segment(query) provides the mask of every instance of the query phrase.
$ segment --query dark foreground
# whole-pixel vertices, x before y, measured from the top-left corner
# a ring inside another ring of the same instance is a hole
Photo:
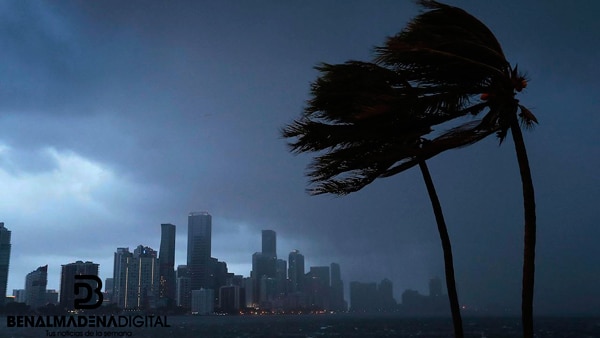
[[[6,317],[0,317],[0,337],[5,338],[72,337],[117,337],[162,338],[179,337],[186,338],[223,337],[231,338],[238,337],[390,337],[452,337],[452,321],[448,318],[409,318],[386,315],[342,315],[262,316],[224,316],[204,317],[192,316],[168,317],[168,324],[172,327],[138,328],[17,328],[6,327]],[[600,318],[587,318],[583,317],[563,318],[537,318],[535,322],[536,337],[571,337],[575,338],[600,337]],[[464,318],[465,337],[521,337],[520,318]]]

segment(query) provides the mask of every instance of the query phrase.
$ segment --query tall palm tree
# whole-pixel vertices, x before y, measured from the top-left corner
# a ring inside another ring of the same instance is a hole
[[[480,124],[467,123],[448,133],[445,138],[460,138],[456,131],[465,134],[486,132],[496,130],[501,143],[510,129],[515,146],[522,184],[524,207],[524,252],[522,296],[522,320],[524,337],[533,337],[533,301],[535,258],[536,226],[534,189],[525,146],[519,122],[528,129],[538,122],[536,117],[516,99],[516,94],[526,87],[527,81],[524,75],[510,65],[493,33],[481,22],[463,10],[433,1],[419,1],[428,10],[411,21],[405,30],[387,40],[386,45],[378,49],[377,62],[404,75],[432,104],[428,113],[435,116],[450,116],[454,119],[464,116],[467,111],[475,116],[485,112]],[[438,145],[426,150],[432,156],[443,149]]]
[[[502,143],[510,128],[515,145],[522,180],[525,212],[525,249],[523,271],[523,299],[522,308],[524,337],[533,337],[533,296],[535,237],[535,206],[532,180],[519,122],[530,128],[538,120],[515,97],[527,84],[525,77],[507,61],[497,40],[485,25],[463,10],[433,1],[418,1],[427,11],[414,18],[403,31],[387,40],[384,46],[376,49],[378,55],[374,63],[349,62],[342,65],[322,65],[318,68],[324,75],[312,85],[313,97],[301,118],[283,129],[283,136],[298,139],[290,145],[295,152],[321,152],[309,167],[313,194],[325,193],[346,194],[360,189],[379,177],[389,177],[419,164],[426,180],[428,175],[424,161],[446,150],[469,145],[495,132]],[[476,116],[485,112],[480,120],[463,121],[466,116]],[[459,125],[444,131],[449,121],[461,121]],[[463,333],[459,328],[453,311],[456,336]],[[452,291],[448,282],[449,297]],[[436,208],[433,196],[432,205]]]
[[[423,136],[430,133],[433,120],[424,114],[412,87],[401,74],[372,63],[354,61],[339,65],[324,64],[316,68],[322,73],[311,89],[312,95],[303,117],[283,129],[283,137],[297,139],[289,144],[294,152],[324,151],[325,153],[316,157],[310,166],[309,176],[313,185],[309,193],[316,194],[329,193],[343,195],[362,189],[378,177],[386,176],[391,167],[398,172],[398,164],[402,163],[406,169],[418,164],[423,176],[432,205],[443,249],[446,281],[456,337],[463,337],[462,321],[455,283],[451,245],[441,206],[432,179],[425,161],[418,157],[427,141]],[[446,145],[450,142],[437,138],[436,144]],[[459,141],[464,142],[468,138],[463,136]]]

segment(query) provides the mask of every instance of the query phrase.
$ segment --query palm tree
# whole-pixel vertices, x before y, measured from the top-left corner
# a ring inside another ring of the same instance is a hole
[[[316,68],[323,74],[312,86],[312,95],[303,117],[283,129],[283,137],[298,139],[290,144],[293,152],[323,151],[327,153],[317,156],[310,166],[309,175],[314,186],[309,192],[313,194],[329,193],[343,195],[362,189],[378,177],[386,176],[391,168],[397,171],[401,163],[407,169],[418,164],[423,175],[433,208],[444,255],[446,281],[456,337],[463,337],[462,321],[455,283],[451,244],[441,207],[432,179],[425,161],[418,157],[427,141],[423,136],[430,133],[432,121],[421,111],[412,87],[401,74],[372,63],[354,61],[339,65],[324,64]],[[448,141],[437,139],[436,144],[447,145]],[[462,137],[461,142],[468,138]]]
[[[377,62],[405,75],[407,80],[422,90],[422,94],[433,104],[429,113],[435,115],[451,115],[454,119],[462,117],[466,111],[474,115],[485,112],[480,124],[466,123],[454,130],[464,134],[478,133],[496,130],[501,144],[510,129],[513,138],[521,177],[524,203],[524,252],[522,298],[522,318],[524,337],[533,337],[533,301],[535,258],[536,226],[534,189],[525,146],[519,123],[530,129],[537,121],[536,117],[514,97],[528,85],[525,76],[519,72],[517,66],[513,68],[506,59],[498,42],[491,31],[481,22],[463,10],[433,1],[419,1],[429,11],[415,18],[404,31],[388,39],[384,47],[378,48]],[[444,150],[437,145],[428,150],[426,158]],[[452,131],[443,137],[461,137]]]
[[[318,69],[324,74],[312,86],[313,97],[301,118],[283,129],[283,137],[298,139],[290,144],[294,152],[321,152],[309,167],[313,194],[330,193],[342,195],[359,190],[377,178],[391,176],[419,164],[427,184],[442,240],[447,271],[452,265],[448,263],[449,240],[445,246],[443,218],[438,217],[437,198],[429,186],[426,160],[446,150],[469,145],[495,132],[502,143],[510,128],[515,145],[522,180],[525,212],[525,244],[522,305],[524,337],[533,337],[533,295],[535,240],[535,206],[532,180],[519,122],[530,128],[538,120],[515,97],[527,84],[525,77],[507,61],[497,40],[485,25],[463,10],[433,1],[418,1],[427,11],[414,18],[403,31],[387,40],[384,46],[376,49],[378,55],[374,63],[348,62],[342,65],[321,65]],[[452,309],[456,335],[461,336],[460,313]],[[485,111],[484,117],[478,120],[462,121],[466,116],[476,116]],[[448,289],[452,304],[452,283],[448,283],[453,274],[446,274]],[[461,121],[459,125],[444,131],[448,121]],[[433,130],[440,125],[442,132]]]

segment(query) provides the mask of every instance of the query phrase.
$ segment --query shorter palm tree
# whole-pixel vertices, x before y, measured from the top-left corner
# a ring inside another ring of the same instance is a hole
[[[481,121],[469,124],[471,128],[453,129],[432,140],[424,138],[432,131],[432,125],[444,122],[444,118],[425,115],[416,89],[400,74],[372,63],[353,61],[338,65],[323,64],[317,68],[322,74],[311,86],[312,97],[302,117],[282,130],[283,137],[297,139],[290,144],[292,152],[322,152],[309,166],[312,187],[308,190],[312,194],[330,194],[343,195],[360,190],[377,178],[391,176],[419,164],[433,208],[444,255],[446,282],[456,337],[463,337],[462,323],[455,281],[451,243],[440,203],[428,168],[425,160],[445,150],[469,144],[495,131],[472,127],[479,125]]]

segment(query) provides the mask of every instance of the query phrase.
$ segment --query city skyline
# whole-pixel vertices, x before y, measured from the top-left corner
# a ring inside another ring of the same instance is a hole
[[[426,281],[433,276],[443,276],[443,256],[425,187],[417,170],[377,181],[365,189],[341,198],[308,195],[306,172],[311,156],[292,156],[279,131],[304,111],[320,63],[338,64],[347,60],[368,61],[375,56],[374,48],[402,30],[421,9],[412,1],[290,2],[208,2],[183,0],[173,3],[150,0],[142,6],[134,2],[108,0],[75,2],[2,2],[0,40],[4,43],[0,82],[0,219],[12,233],[12,251],[7,290],[22,289],[26,274],[48,263],[48,288],[59,289],[60,265],[80,260],[98,262],[103,279],[111,275],[114,249],[142,244],[159,250],[160,223],[177,225],[175,265],[186,265],[186,217],[192,210],[209,210],[213,215],[211,255],[227,262],[230,271],[247,276],[251,269],[250,255],[261,250],[261,229],[276,230],[279,259],[296,249],[305,255],[306,267],[340,263],[345,283],[371,276],[376,281],[392,279],[396,299],[405,288],[426,293]],[[538,224],[534,307],[539,315],[586,314],[600,312],[600,273],[597,266],[600,215],[595,211],[600,195],[597,170],[600,161],[597,105],[600,22],[595,18],[600,2],[588,1],[561,3],[537,1],[508,2],[448,0],[483,21],[496,36],[508,61],[527,74],[528,86],[518,96],[540,121],[535,129],[524,132],[536,194]],[[469,147],[441,154],[428,163],[443,208],[452,244],[458,295],[460,303],[490,305],[520,313],[523,254],[523,212],[521,183],[510,136],[500,145],[493,136]]]
[[[148,287],[152,288],[151,307],[163,306],[167,303],[159,303],[160,298],[169,298],[168,293],[163,293],[163,275],[169,271],[168,265],[172,267],[174,246],[172,240],[176,232],[176,225],[163,222],[160,226],[161,232],[161,249],[165,254],[165,262],[160,261],[158,252],[148,246],[139,245],[131,252],[128,247],[118,247],[114,253],[113,275],[103,278],[106,283],[102,289],[110,298],[110,302],[122,308],[138,308],[149,302],[139,291]],[[262,250],[252,255],[253,260],[258,253],[267,259],[260,268],[240,277],[254,279],[259,283],[252,286],[253,289],[260,289],[260,275],[271,278],[277,277],[280,270],[284,272],[283,278],[289,282],[286,293],[294,294],[298,291],[308,287],[304,292],[308,292],[307,297],[318,307],[324,307],[336,311],[346,311],[349,307],[349,298],[353,293],[345,294],[340,265],[332,262],[329,266],[311,266],[307,270],[304,265],[304,257],[297,248],[289,252],[290,269],[286,269],[288,261],[277,258],[277,233],[273,230],[261,230],[261,242]],[[33,308],[45,305],[49,300],[47,292],[54,293],[54,289],[47,286],[48,282],[47,274],[48,264],[38,268],[26,276],[25,289],[12,289],[12,295],[24,292],[25,303]],[[74,281],[73,276],[81,274],[99,275],[99,264],[88,261],[79,261],[61,265],[60,290],[57,294],[57,304],[71,310],[74,296],[68,293],[64,297],[61,290],[72,290]],[[192,212],[187,216],[192,218],[189,222],[190,227],[201,226],[200,233],[207,234],[207,226],[212,227],[212,216],[207,212]],[[322,293],[323,287],[331,290],[327,303],[313,302],[310,292]],[[130,284],[126,281],[151,281],[149,285]],[[138,271],[148,274],[152,271],[152,275],[145,276],[129,275]],[[385,277],[383,282],[388,281],[390,297],[394,297],[390,281]],[[190,235],[198,234],[198,229],[187,230]],[[259,298],[264,297],[257,294],[255,301],[256,306],[260,303]],[[354,284],[361,282],[350,281],[348,287]],[[310,280],[316,277],[318,285]],[[196,216],[202,216],[203,219],[193,219]],[[273,264],[272,269],[267,266]],[[431,294],[431,282],[429,288]]]

